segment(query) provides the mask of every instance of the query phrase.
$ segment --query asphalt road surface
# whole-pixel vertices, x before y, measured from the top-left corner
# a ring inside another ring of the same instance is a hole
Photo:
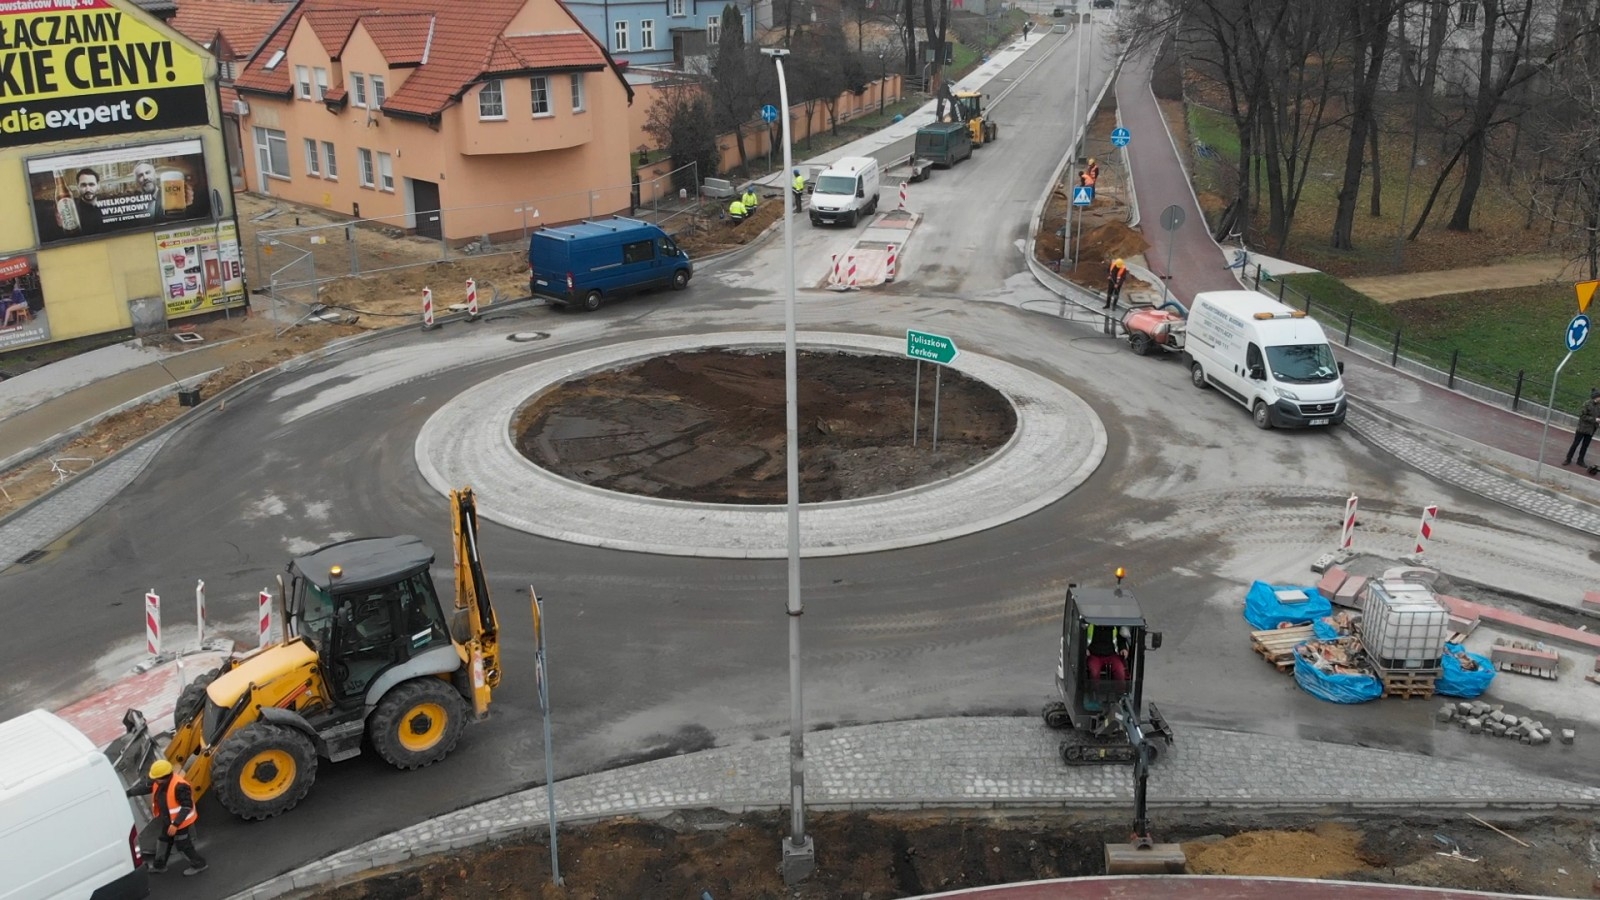
[[[934,546],[804,563],[806,719],[811,726],[939,715],[1035,712],[1051,690],[1061,598],[1067,581],[1104,582],[1119,564],[1167,642],[1151,659],[1148,694],[1175,720],[1549,769],[1556,757],[1430,728],[1428,702],[1332,707],[1301,692],[1250,654],[1239,602],[1250,579],[1306,582],[1308,562],[1331,545],[1344,496],[1360,493],[1367,547],[1405,553],[1420,505],[1436,501],[1450,509],[1450,538],[1434,554],[1451,574],[1537,593],[1577,590],[1600,574],[1561,528],[1430,482],[1345,432],[1257,432],[1244,409],[1191,387],[1176,360],[1137,357],[1093,326],[1054,317],[1054,300],[1025,274],[1020,244],[1042,186],[1068,142],[1062,99],[1075,67],[1069,44],[1039,45],[1006,73],[1018,85],[997,109],[1001,140],[918,187],[923,220],[893,292],[801,292],[800,328],[891,335],[915,326],[955,337],[965,352],[993,355],[1050,377],[1082,395],[1103,419],[1111,442],[1102,468],[1069,498],[1012,524]],[[416,532],[448,558],[447,502],[422,483],[412,458],[412,439],[431,412],[468,385],[539,357],[638,337],[782,327],[783,247],[780,239],[699,274],[688,292],[645,295],[587,316],[532,307],[427,334],[408,333],[278,378],[175,437],[134,484],[37,562],[0,573],[8,680],[0,717],[68,698],[123,671],[140,653],[138,598],[152,584],[176,592],[204,577],[213,613],[236,635],[253,634],[254,597],[295,553],[344,536]],[[240,824],[209,801],[202,807],[210,874],[160,886],[163,897],[219,897],[326,853],[451,809],[540,782],[543,750],[533,688],[528,584],[546,598],[558,778],[647,757],[786,733],[788,714],[784,562],[653,557],[550,542],[484,523],[482,550],[504,632],[504,682],[489,721],[471,728],[450,760],[421,772],[399,773],[368,757],[326,767],[307,800],[291,814],[266,823]],[[799,256],[818,278],[856,231],[799,225]],[[1561,778],[1600,777],[1600,763],[1564,759]],[[531,344],[509,342],[508,334],[536,330],[550,337]]]

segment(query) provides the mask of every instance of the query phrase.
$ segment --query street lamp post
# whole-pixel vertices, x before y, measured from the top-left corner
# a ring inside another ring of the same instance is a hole
[[[794,243],[794,202],[785,202],[784,235],[787,282],[785,310],[786,467],[787,525],[788,537],[787,598],[789,667],[791,704],[790,749],[791,835],[783,841],[781,867],[785,883],[792,886],[810,877],[816,867],[813,840],[805,832],[804,797],[804,725],[800,646],[800,618],[803,612],[800,589],[799,518],[799,457],[798,444],[797,357],[795,329],[796,286]],[[790,52],[783,48],[763,48],[761,52],[774,58],[782,110],[789,110],[783,58]],[[793,170],[791,128],[788,115],[783,117],[783,169],[786,179]]]
[[[881,50],[878,54],[878,58],[880,62],[880,83],[879,87],[880,101],[880,106],[879,110],[880,116],[883,114],[886,89],[886,66],[885,55]]]

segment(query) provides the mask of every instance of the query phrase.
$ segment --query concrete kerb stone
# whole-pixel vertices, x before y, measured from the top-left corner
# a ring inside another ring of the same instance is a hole
[[[0,461],[0,471],[7,471],[30,463],[67,444],[110,417],[145,404],[156,402],[177,393],[181,388],[178,383],[153,390],[94,416],[42,442]],[[215,373],[221,369],[212,369],[191,377],[199,382]]]

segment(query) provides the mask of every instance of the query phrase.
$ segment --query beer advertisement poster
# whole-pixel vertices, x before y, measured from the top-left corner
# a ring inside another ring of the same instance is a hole
[[[163,283],[166,312],[169,319],[206,312],[243,303],[245,296],[236,227],[231,221],[217,226],[206,223],[156,232],[158,263]]]
[[[50,332],[36,258],[32,254],[0,259],[0,351],[50,341]]]
[[[28,159],[27,166],[33,216],[41,245],[154,228],[178,222],[212,218],[211,192],[206,173],[203,146],[199,140],[183,140]]]

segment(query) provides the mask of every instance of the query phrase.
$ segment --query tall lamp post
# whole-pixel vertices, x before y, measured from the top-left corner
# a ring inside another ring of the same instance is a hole
[[[880,106],[879,110],[880,116],[883,114],[886,89],[886,67],[885,54],[880,50],[878,54],[878,58],[880,62]]]
[[[804,807],[804,725],[800,646],[800,618],[803,612],[800,589],[799,522],[799,455],[798,446],[797,357],[795,327],[796,286],[794,244],[794,202],[784,203],[784,236],[787,282],[785,312],[786,470],[788,569],[787,615],[791,706],[790,745],[791,833],[783,842],[781,868],[785,883],[791,885],[807,880],[815,870],[815,853],[812,839],[806,834]],[[763,48],[761,53],[774,58],[780,95],[780,109],[785,111],[782,121],[784,178],[793,172],[791,129],[783,58],[790,53],[786,48]]]

